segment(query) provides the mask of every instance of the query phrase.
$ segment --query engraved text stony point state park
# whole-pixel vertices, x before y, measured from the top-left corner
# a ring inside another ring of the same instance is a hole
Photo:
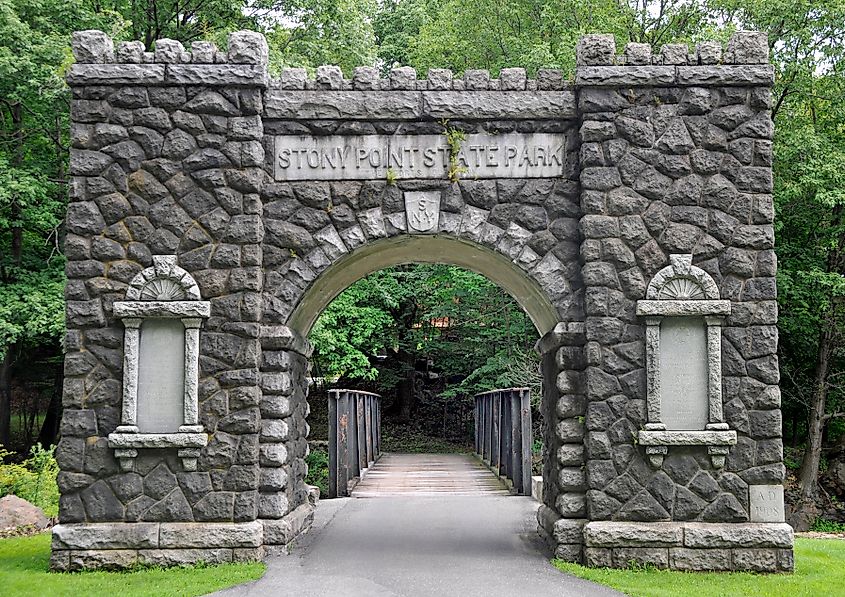
[[[282,135],[275,137],[275,176],[276,180],[343,179],[379,179],[388,177],[388,169],[395,178],[447,178],[450,165],[450,150],[444,135],[376,135],[346,136],[334,135],[322,137]],[[482,134],[468,134],[461,144],[456,158],[464,178],[540,178],[560,176],[563,171],[565,144],[565,136],[560,134],[533,133],[529,134],[509,133],[500,135]]]

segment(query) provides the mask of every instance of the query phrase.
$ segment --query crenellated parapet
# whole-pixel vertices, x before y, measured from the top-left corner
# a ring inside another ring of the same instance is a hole
[[[130,84],[161,85],[184,84],[241,85],[256,84],[282,90],[371,91],[561,91],[580,85],[618,86],[631,85],[741,85],[772,84],[773,72],[768,62],[768,42],[764,32],[736,32],[725,47],[714,41],[699,42],[692,50],[685,44],[665,44],[656,53],[648,43],[627,43],[622,54],[617,54],[614,36],[605,34],[583,36],[577,45],[577,67],[575,81],[568,81],[560,69],[539,69],[535,78],[529,78],[524,68],[503,68],[496,79],[486,69],[468,69],[458,78],[448,69],[430,68],[425,79],[418,78],[416,69],[406,66],[392,68],[387,78],[381,78],[377,68],[367,66],[355,67],[351,78],[345,78],[340,66],[320,65],[311,78],[306,68],[283,68],[278,78],[268,79],[268,47],[264,36],[257,32],[241,31],[230,33],[227,52],[221,51],[210,41],[194,41],[187,50],[178,40],[157,39],[154,52],[146,52],[141,41],[114,42],[102,31],[89,30],[74,33],[73,50],[76,61],[67,77],[71,85],[102,84]]]
[[[769,85],[773,84],[773,68],[768,63],[769,50],[766,33],[741,31],[733,34],[724,50],[719,42],[709,41],[698,43],[693,50],[683,43],[663,45],[658,53],[654,53],[650,45],[641,43],[627,43],[622,54],[617,55],[615,41],[613,35],[589,35],[582,37],[577,46],[577,64],[575,84],[579,86],[618,87],[635,86],[738,86]]]
[[[73,33],[72,48],[76,61],[67,76],[68,84],[77,86],[86,85],[131,84],[152,86],[179,85],[250,86],[267,86],[268,45],[264,36],[257,32],[241,31],[231,33],[228,40],[228,51],[219,51],[211,41],[193,41],[189,52],[178,40],[160,39],[155,42],[155,52],[146,52],[141,41],[118,42],[117,47],[107,34],[96,29]]]

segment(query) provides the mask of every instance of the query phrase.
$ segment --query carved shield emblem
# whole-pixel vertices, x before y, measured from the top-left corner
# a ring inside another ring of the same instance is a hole
[[[417,192],[407,192],[404,194],[405,200],[407,223],[409,232],[427,232],[436,231],[438,227],[441,196],[439,191],[419,191]]]

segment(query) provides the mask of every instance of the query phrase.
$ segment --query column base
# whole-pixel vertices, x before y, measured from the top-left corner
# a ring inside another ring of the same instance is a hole
[[[181,566],[199,563],[216,564],[230,562],[262,560],[265,553],[262,541],[263,528],[259,521],[242,523],[197,523],[117,522],[60,524],[53,527],[50,569],[61,572],[97,569],[122,569],[140,566]]]
[[[634,564],[654,566],[658,568],[687,571],[723,571],[792,572],[794,568],[793,547],[793,529],[785,523],[617,522],[611,521],[587,522],[583,529],[584,551],[584,564],[592,567],[629,568]]]
[[[309,501],[277,520],[260,520],[243,523],[197,523],[117,522],[60,524],[53,527],[50,567],[52,571],[63,572],[100,569],[114,570],[145,566],[163,567],[193,565],[199,563],[214,564],[261,560],[269,556],[289,553],[295,541],[311,528],[315,506]]]

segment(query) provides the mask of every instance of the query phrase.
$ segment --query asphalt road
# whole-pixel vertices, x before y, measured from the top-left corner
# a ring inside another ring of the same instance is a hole
[[[313,529],[299,543],[291,555],[268,559],[268,571],[262,579],[217,594],[224,595],[320,597],[445,596],[474,597],[537,597],[620,596],[615,591],[559,572],[549,564],[550,556],[536,532],[536,501],[527,497],[493,495],[473,496],[444,496],[433,497],[395,497],[349,498],[319,501]]]

